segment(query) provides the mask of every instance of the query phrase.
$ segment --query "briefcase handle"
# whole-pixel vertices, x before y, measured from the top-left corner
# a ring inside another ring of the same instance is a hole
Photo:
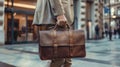
[[[67,23],[66,23],[65,27],[62,28],[67,28],[68,30],[72,30],[71,26]],[[57,30],[58,27],[63,27],[61,26],[60,26],[57,24],[56,23],[53,29],[53,30]]]

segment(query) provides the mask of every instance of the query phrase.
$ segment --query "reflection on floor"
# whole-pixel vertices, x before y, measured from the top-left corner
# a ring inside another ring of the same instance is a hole
[[[8,64],[1,62],[0,63],[0,67],[15,67],[15,66]]]

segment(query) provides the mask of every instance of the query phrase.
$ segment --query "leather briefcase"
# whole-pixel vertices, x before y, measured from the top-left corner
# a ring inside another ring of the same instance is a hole
[[[62,31],[51,30],[47,31],[39,31],[39,52],[41,60],[48,60],[58,58],[69,58],[80,57],[84,57],[86,56],[85,45],[85,38],[84,31],[82,30],[74,30]]]

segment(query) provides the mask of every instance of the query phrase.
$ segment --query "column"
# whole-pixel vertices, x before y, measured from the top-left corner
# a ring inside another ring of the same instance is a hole
[[[3,45],[5,43],[4,30],[4,0],[0,0],[0,45]]]

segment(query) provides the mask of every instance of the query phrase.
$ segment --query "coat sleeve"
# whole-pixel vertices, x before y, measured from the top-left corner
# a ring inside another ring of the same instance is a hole
[[[63,15],[65,12],[64,13],[64,8],[61,0],[53,0],[54,6],[54,10],[57,16],[59,15]]]

